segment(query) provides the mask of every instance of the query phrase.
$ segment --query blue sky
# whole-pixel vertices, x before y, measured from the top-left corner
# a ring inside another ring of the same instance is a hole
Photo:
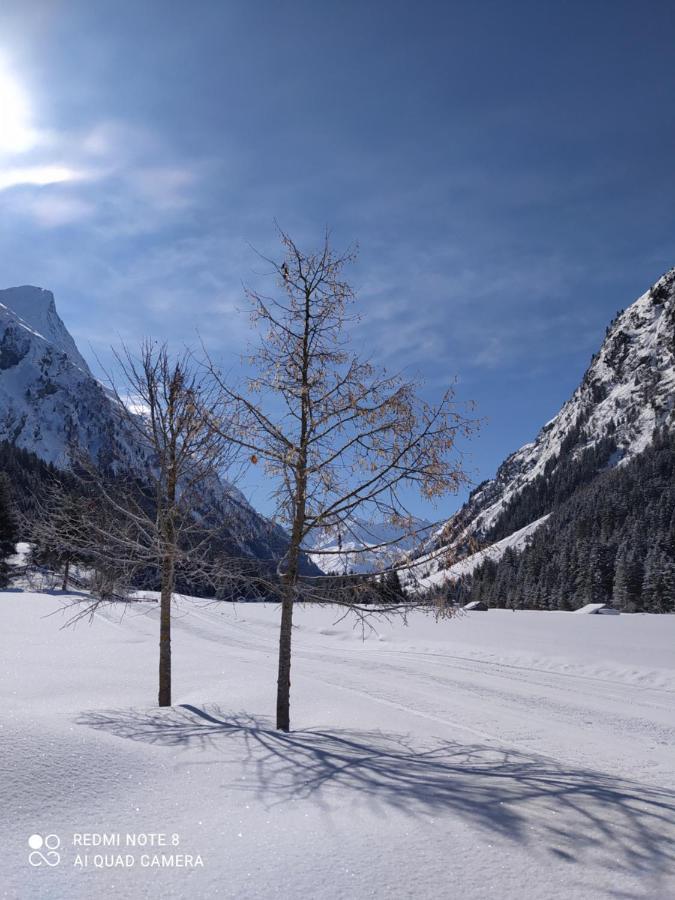
[[[192,342],[198,329],[230,368],[248,340],[241,283],[258,280],[261,268],[249,245],[274,253],[274,217],[302,243],[312,244],[329,223],[337,245],[359,240],[361,255],[352,273],[364,321],[354,340],[384,365],[423,374],[430,398],[457,376],[459,397],[474,400],[486,422],[466,461],[477,481],[491,474],[506,454],[534,436],[575,387],[609,320],[674,263],[675,160],[675,8],[671,2],[378,2],[230,2],[5,0],[0,11],[0,286],[30,283],[53,289],[62,315],[85,355],[108,359],[108,346],[119,337],[133,343],[145,335]],[[266,508],[265,486],[250,484],[256,506]]]

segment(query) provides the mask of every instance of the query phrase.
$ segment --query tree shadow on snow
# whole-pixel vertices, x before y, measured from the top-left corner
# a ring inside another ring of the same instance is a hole
[[[166,709],[94,711],[81,714],[78,723],[128,739],[165,746],[189,748],[229,755],[225,762],[245,765],[248,779],[235,781],[227,787],[256,792],[259,799],[269,805],[310,797],[329,808],[340,790],[382,812],[391,807],[410,815],[451,813],[521,844],[536,842],[558,860],[583,863],[590,856],[618,874],[649,878],[654,889],[654,880],[675,868],[675,793],[590,770],[569,769],[547,757],[484,745],[439,741],[431,746],[420,746],[409,736],[372,732],[305,730],[287,734],[274,730],[263,720],[248,715],[228,716],[215,706],[204,709],[188,705]]]

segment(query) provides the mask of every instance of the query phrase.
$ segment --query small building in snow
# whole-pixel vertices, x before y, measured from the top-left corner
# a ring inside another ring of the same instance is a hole
[[[601,603],[591,603],[573,611],[576,614],[591,614],[614,615],[618,615],[619,611],[607,604]]]
[[[464,610],[471,611],[488,611],[488,606],[484,602],[480,601],[474,601],[467,604],[462,607]]]

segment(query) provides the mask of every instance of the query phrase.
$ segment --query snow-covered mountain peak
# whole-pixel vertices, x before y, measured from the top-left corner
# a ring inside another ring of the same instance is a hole
[[[373,522],[354,516],[337,526],[320,530],[313,535],[308,553],[313,562],[326,573],[335,574],[375,572],[390,568],[403,554],[408,553],[428,537],[432,525],[427,520],[414,519],[407,529],[385,522]]]
[[[93,376],[57,312],[51,292],[31,286],[0,290],[0,439],[33,452],[58,468],[68,469],[78,455],[84,454],[103,468],[128,470],[144,479],[151,465],[148,449],[129,425],[112,394]],[[231,520],[229,531],[232,544],[245,556],[275,559],[283,552],[287,538],[279,528],[258,515],[239,491],[215,476],[204,492],[204,511],[221,521]]]
[[[25,285],[0,290],[0,303],[13,313],[34,332],[67,356],[77,366],[90,375],[89,367],[77,348],[75,342],[58,314],[52,292],[32,285]]]

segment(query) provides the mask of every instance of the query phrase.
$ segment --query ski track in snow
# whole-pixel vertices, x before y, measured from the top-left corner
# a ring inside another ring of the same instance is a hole
[[[98,609],[93,624],[60,630],[71,611],[52,615],[64,601],[56,596],[0,593],[3,609],[1,762],[5,864],[0,897],[84,900],[102,892],[124,898],[363,898],[542,898],[671,900],[675,895],[675,649],[675,617],[572,617],[567,614],[490,611],[440,623],[413,614],[409,626],[380,622],[366,640],[333,610],[296,609],[291,736],[272,730],[279,608],[271,605],[232,606],[178,598],[173,623],[175,708],[154,709],[158,604]],[[64,848],[64,865],[51,871],[27,866],[27,836],[32,833],[179,831],[185,852],[204,854],[204,869],[72,869],[73,847]]]
[[[522,725],[512,740],[508,735],[515,732],[506,729],[506,719],[532,721],[532,716],[546,706],[548,733],[555,718],[556,727],[584,729],[591,724],[620,739],[636,738],[639,744],[648,737],[666,748],[675,736],[673,729],[675,692],[627,684],[617,685],[593,676],[559,672],[460,657],[403,650],[387,650],[372,656],[353,650],[336,650],[310,644],[297,634],[295,650],[295,669],[304,677],[333,689],[346,690],[370,701],[395,707],[412,715],[424,718],[529,752],[552,752],[560,759],[556,743],[537,747],[525,746],[521,741]],[[449,691],[463,692],[463,698],[470,701],[462,711],[462,719],[449,719],[424,710],[426,704],[436,705],[440,695],[447,698]],[[501,708],[501,728],[498,733],[467,723],[467,717],[475,721],[484,707],[494,711],[495,703]],[[268,638],[256,636],[236,642],[248,652],[272,652],[276,647],[272,635],[264,651],[261,646]],[[383,686],[404,674],[407,694],[415,693],[416,703],[407,705],[393,699],[400,687],[398,680],[388,691]],[[334,667],[334,679],[328,680],[306,673],[301,661],[311,660],[324,673],[328,667]],[[209,623],[212,629],[219,616],[209,617],[200,612],[193,616]],[[598,749],[595,745],[583,761],[588,764],[597,759]],[[179,618],[178,623],[196,633],[201,630]],[[580,682],[576,690],[570,689],[567,678]],[[628,773],[632,765],[631,750],[627,759]],[[378,685],[366,689],[354,686],[354,682],[360,685]],[[442,673],[429,673],[429,664]],[[675,773],[675,763],[667,772]],[[207,637],[215,639],[211,629]],[[612,758],[616,751],[610,744]],[[354,677],[355,666],[359,677]]]

